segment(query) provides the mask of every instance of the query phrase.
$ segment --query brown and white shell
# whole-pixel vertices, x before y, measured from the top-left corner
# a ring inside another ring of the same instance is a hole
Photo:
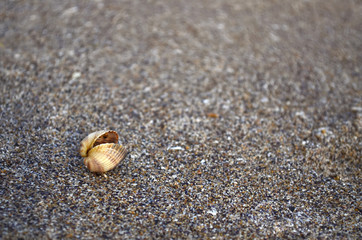
[[[122,146],[118,144],[119,135],[114,131],[106,130],[102,130],[90,134],[81,141],[80,151],[80,155],[84,158],[84,163],[87,168],[92,172],[103,173],[108,171],[116,167],[120,161],[124,159],[126,155],[126,149]]]

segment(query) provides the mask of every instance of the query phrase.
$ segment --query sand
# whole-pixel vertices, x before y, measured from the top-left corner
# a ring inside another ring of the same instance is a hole
[[[256,239],[362,239],[361,220],[362,46],[362,2],[357,0],[343,1],[262,0],[138,1],[68,1],[0,1],[0,239]],[[108,178],[89,172],[78,152],[80,141],[90,133],[104,129],[116,130],[120,136],[120,143],[128,149],[128,155],[117,167],[107,173]]]

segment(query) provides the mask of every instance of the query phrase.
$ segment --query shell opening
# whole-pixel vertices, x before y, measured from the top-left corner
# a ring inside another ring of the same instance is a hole
[[[118,134],[116,132],[112,131],[108,131],[97,138],[93,145],[93,147],[94,147],[101,144],[106,143],[118,143]]]

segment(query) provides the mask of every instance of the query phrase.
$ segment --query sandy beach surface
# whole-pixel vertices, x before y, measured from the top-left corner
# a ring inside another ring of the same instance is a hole
[[[0,4],[0,239],[361,239],[362,84],[362,1],[356,0],[248,0],[150,1],[126,0],[55,1],[47,0],[20,1],[4,0]],[[79,154],[80,141],[90,133],[103,129],[116,130],[120,136],[120,143],[128,149],[128,155],[117,167],[107,173],[108,178],[89,172]]]

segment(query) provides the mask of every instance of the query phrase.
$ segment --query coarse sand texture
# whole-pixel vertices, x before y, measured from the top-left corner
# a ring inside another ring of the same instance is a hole
[[[200,0],[196,1],[126,0],[53,1],[49,0],[1,0],[0,8],[0,239],[362,239],[361,219],[362,97],[362,0]],[[82,140],[91,133],[105,129],[117,131],[119,139],[96,146],[100,152],[85,151],[103,164],[118,163],[104,169],[90,167],[90,158],[85,162],[79,152]]]

